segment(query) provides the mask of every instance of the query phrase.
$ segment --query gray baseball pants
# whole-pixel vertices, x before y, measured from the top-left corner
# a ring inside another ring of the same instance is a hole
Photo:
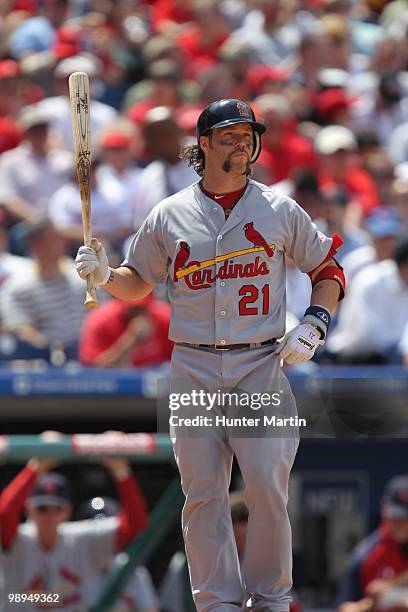
[[[291,532],[287,509],[289,474],[294,461],[299,441],[297,429],[279,431],[261,426],[255,431],[248,428],[249,436],[227,428],[221,436],[219,426],[214,433],[204,428],[200,434],[186,435],[177,426],[170,429],[175,457],[180,473],[185,502],[182,514],[182,525],[193,596],[198,612],[236,612],[241,611],[248,594],[250,598],[248,603],[249,609],[259,612],[285,612],[289,611],[292,565]],[[248,394],[282,392],[282,403],[279,409],[281,415],[296,416],[296,406],[286,378],[274,353],[275,347],[270,345],[254,349],[220,351],[176,345],[173,352],[171,366],[171,393],[180,393],[190,389],[203,389],[220,390],[238,388]],[[244,577],[241,573],[233,532],[229,502],[229,488],[234,453],[239,465],[245,486],[245,498],[249,511],[249,518],[244,563]],[[218,406],[209,411],[195,408],[190,415],[222,413],[223,407]],[[248,416],[259,416],[250,408],[244,408]],[[266,409],[268,415],[273,414],[275,408]]]

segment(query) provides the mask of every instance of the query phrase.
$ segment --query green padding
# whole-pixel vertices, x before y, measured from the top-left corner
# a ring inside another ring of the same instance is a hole
[[[75,461],[104,456],[117,456],[126,457],[134,463],[140,462],[144,464],[154,462],[174,459],[170,439],[167,434],[122,434],[120,439],[104,434],[80,434],[71,436],[61,435],[54,441],[46,441],[40,436],[22,435],[0,436],[0,459],[8,461],[23,462],[33,457],[52,457],[60,460]]]

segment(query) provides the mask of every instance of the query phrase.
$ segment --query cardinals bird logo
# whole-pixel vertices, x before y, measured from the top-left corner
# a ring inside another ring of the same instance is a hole
[[[263,247],[268,257],[272,257],[274,254],[274,249],[271,248],[263,237],[254,227],[253,222],[249,222],[243,227],[247,240],[252,243],[255,247],[259,246]]]
[[[246,104],[240,101],[239,100],[236,104],[240,116],[245,117],[250,117],[250,115],[248,107]]]
[[[188,260],[190,256],[190,246],[185,241],[180,242],[179,250],[176,256],[174,264],[173,281],[178,282],[177,273],[180,269],[185,268],[185,265]]]

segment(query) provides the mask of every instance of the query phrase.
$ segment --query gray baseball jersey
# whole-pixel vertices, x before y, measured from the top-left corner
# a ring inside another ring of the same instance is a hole
[[[169,336],[173,341],[227,345],[235,343],[258,342],[273,337],[281,337],[285,330],[285,254],[291,257],[303,273],[312,270],[323,261],[331,246],[331,239],[318,232],[307,213],[294,201],[287,197],[278,195],[271,188],[250,180],[245,192],[226,220],[222,207],[204,194],[197,183],[164,200],[154,208],[132,241],[123,265],[134,267],[145,281],[155,284],[167,281],[172,312]]]

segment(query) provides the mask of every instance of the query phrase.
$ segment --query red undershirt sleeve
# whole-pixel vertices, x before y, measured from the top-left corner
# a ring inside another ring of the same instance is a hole
[[[3,550],[8,550],[11,546],[16,535],[18,526],[21,520],[25,501],[33,488],[37,478],[37,472],[27,465],[26,465],[9,484],[5,487],[0,496],[0,532],[1,546]]]
[[[123,479],[115,481],[121,506],[121,510],[118,517],[119,521],[118,529],[116,535],[116,549],[121,550],[125,548],[137,534],[146,527],[148,520],[146,502],[144,497],[135,478],[131,475]]]

